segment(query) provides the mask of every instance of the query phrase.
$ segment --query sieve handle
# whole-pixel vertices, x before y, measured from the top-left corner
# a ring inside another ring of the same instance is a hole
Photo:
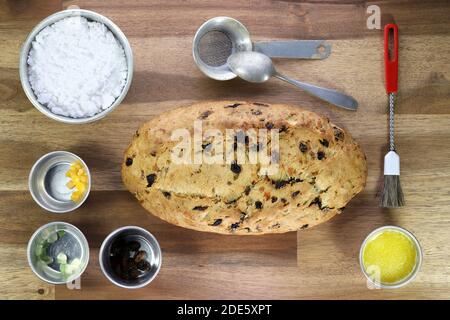
[[[273,58],[284,58],[307,59],[325,59],[331,54],[331,44],[323,40],[287,40],[285,41],[265,41],[253,43],[253,50],[264,54]]]

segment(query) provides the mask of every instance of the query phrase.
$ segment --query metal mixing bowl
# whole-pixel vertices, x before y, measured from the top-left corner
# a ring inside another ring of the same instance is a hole
[[[92,122],[100,119],[104,117],[118,106],[122,101],[126,95],[131,85],[133,73],[133,56],[130,44],[122,31],[109,19],[93,11],[78,9],[67,9],[53,14],[42,21],[34,28],[28,36],[21,49],[20,55],[19,70],[21,83],[26,95],[30,101],[40,112],[53,119],[64,123],[79,124]],[[50,111],[47,107],[38,102],[33,90],[28,79],[28,67],[27,60],[32,43],[39,32],[46,27],[64,18],[74,16],[82,16],[89,20],[103,23],[113,34],[123,48],[125,53],[127,64],[127,77],[125,85],[121,93],[110,107],[90,117],[80,118],[73,118],[55,114]]]
[[[57,151],[46,154],[36,161],[31,170],[29,176],[29,189],[33,198],[39,206],[48,211],[56,213],[63,213],[75,210],[82,205],[89,195],[91,184],[91,177],[88,167],[82,159],[74,154],[66,151]],[[65,187],[68,178],[64,175],[70,167],[70,164],[78,160],[83,166],[88,178],[86,189],[82,198],[75,202],[70,199],[71,193],[70,189]]]
[[[29,265],[33,272],[41,279],[52,284],[60,284],[69,283],[80,277],[87,267],[89,259],[89,245],[83,233],[77,228],[69,223],[61,222],[52,222],[40,227],[31,237],[28,243],[27,250],[27,256]],[[81,265],[78,272],[67,278],[64,277],[62,273],[40,262],[35,251],[38,243],[44,239],[46,235],[58,231],[63,231],[70,234],[79,245]]]
[[[135,226],[125,226],[114,231],[106,237],[101,246],[99,253],[99,260],[101,269],[104,274],[111,282],[120,287],[130,289],[140,288],[145,286],[151,282],[157,275],[161,267],[162,259],[162,253],[158,242],[154,236],[145,229]],[[125,280],[121,278],[116,274],[111,265],[111,247],[115,240],[123,237],[131,238],[133,240],[138,240],[143,243],[145,248],[142,248],[148,253],[148,262],[150,263],[151,267],[150,271],[144,276],[134,280]]]

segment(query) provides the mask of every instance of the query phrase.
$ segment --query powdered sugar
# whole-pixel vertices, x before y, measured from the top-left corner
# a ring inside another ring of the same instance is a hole
[[[127,71],[127,63],[123,48],[104,24],[97,22],[92,22],[83,17],[68,17],[57,22],[40,31],[33,42],[28,58],[28,75],[30,84],[39,102],[49,108],[53,113],[74,118],[90,117],[110,107],[121,93],[126,83]]]

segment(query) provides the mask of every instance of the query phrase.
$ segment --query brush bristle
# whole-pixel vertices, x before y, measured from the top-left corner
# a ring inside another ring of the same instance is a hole
[[[386,208],[391,208],[400,207],[404,205],[404,197],[400,182],[400,175],[384,175],[384,187],[383,189],[381,205]]]

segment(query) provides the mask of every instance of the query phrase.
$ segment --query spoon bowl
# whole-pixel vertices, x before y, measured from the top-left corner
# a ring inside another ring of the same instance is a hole
[[[237,75],[241,78],[249,82],[256,83],[261,83],[265,82],[271,78],[276,72],[271,59],[267,56],[263,54],[256,52],[250,52],[241,52],[233,54],[228,58],[227,62],[230,69]]]

